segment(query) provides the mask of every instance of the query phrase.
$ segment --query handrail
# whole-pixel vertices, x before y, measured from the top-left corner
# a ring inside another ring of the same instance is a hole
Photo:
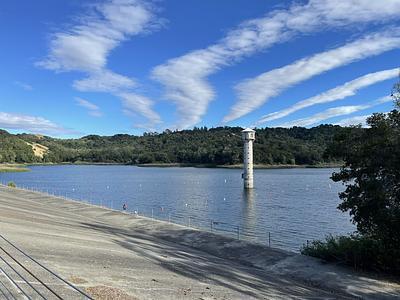
[[[53,294],[59,299],[62,300],[64,299],[60,296],[52,289],[47,285],[40,279],[28,269],[24,266],[10,254],[3,248],[1,246],[0,249],[4,252],[15,262],[28,273],[45,287]],[[46,298],[44,297],[39,293],[45,300]]]
[[[1,281],[0,282],[0,283],[8,293],[10,297],[11,296],[14,300],[16,300],[15,296],[14,296],[8,287]],[[3,296],[4,294],[7,300],[9,299],[2,290]]]
[[[32,298],[30,298],[22,288],[17,284],[15,280],[14,280],[5,272],[3,268],[0,267],[0,271],[6,276],[8,280],[12,282],[12,283],[17,289],[17,290],[21,291],[28,300],[32,300]]]
[[[1,256],[0,255],[0,259],[15,273],[30,287],[40,296],[44,299],[46,299],[29,281],[25,278],[13,267]],[[0,247],[0,249],[4,251],[3,248]]]
[[[0,233],[0,238],[7,242],[10,245],[26,257],[28,258],[45,270],[66,284],[86,298],[91,300],[95,300],[93,298],[72,284],[65,280],[57,274],[46,267],[33,258],[22,250],[12,243],[2,235]],[[57,295],[58,299],[62,299],[62,298]],[[42,283],[40,280],[38,281]],[[43,284],[46,286],[44,283]]]

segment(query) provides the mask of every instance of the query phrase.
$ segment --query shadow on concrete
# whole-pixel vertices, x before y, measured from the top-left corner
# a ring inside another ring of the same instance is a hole
[[[245,296],[259,298],[272,298],[277,297],[288,298],[292,297],[304,299],[355,299],[348,295],[320,289],[309,284],[297,281],[289,277],[279,276],[271,274],[262,269],[258,269],[253,266],[241,264],[237,261],[211,255],[208,253],[188,246],[166,240],[163,237],[167,236],[169,230],[164,228],[161,236],[157,236],[155,231],[148,232],[147,230],[137,228],[129,230],[122,228],[117,228],[102,224],[82,223],[85,228],[98,231],[104,234],[112,235],[115,243],[128,250],[157,264],[167,270],[175,274],[196,280],[205,283],[211,283],[218,286],[222,286],[240,293]],[[173,236],[177,230],[170,229],[170,235]],[[186,230],[181,228],[179,231]]]

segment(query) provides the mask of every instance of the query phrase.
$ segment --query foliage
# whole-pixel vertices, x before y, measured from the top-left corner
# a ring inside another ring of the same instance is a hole
[[[0,130],[0,163],[17,163],[34,162],[38,161],[33,152],[31,147],[26,142],[7,132],[3,130]]]
[[[302,254],[320,258],[329,261],[351,266],[356,269],[361,270],[367,270],[378,271],[395,274],[400,274],[400,248],[392,248],[388,249],[382,246],[382,242],[379,240],[365,236],[359,235],[352,235],[350,236],[328,236],[325,241],[313,241],[309,244],[303,246],[301,250]]]
[[[12,188],[16,188],[16,184],[13,182],[11,181],[7,183],[7,186]]]
[[[392,96],[395,104],[399,109],[400,107],[400,74],[399,76],[399,80],[394,86],[392,92]]]
[[[357,235],[333,237],[329,237],[324,241],[314,241],[300,250],[304,254],[314,256],[330,261],[336,261],[362,269],[379,270],[400,275],[400,113],[397,109],[386,114],[376,113],[366,120],[369,128],[363,129],[359,127],[346,128],[338,132],[327,151],[328,155],[340,157],[344,160],[344,165],[339,172],[333,173],[332,178],[336,182],[340,181],[347,186],[345,191],[339,194],[342,202],[338,207],[341,211],[349,212],[353,222],[357,225]]]
[[[333,144],[331,152],[335,153],[344,159],[345,164],[338,173],[334,173],[332,177],[333,181],[341,181],[346,184],[346,190],[339,195],[343,201],[338,208],[343,211],[348,211],[361,234],[368,235],[376,239],[385,240],[389,247],[397,244],[400,248],[400,111],[394,110],[387,114],[375,114],[366,121],[370,127],[361,131],[348,130],[337,136]]]
[[[9,162],[48,162],[57,163],[64,162],[113,163],[130,164],[165,163],[223,165],[241,164],[243,155],[241,135],[241,127],[224,127],[210,128],[202,127],[191,130],[175,131],[166,130],[162,133],[146,133],[142,136],[133,136],[125,134],[119,134],[112,136],[103,136],[91,135],[76,139],[57,139],[49,137],[26,134],[12,135],[5,132],[4,136],[0,136],[0,151],[8,153],[3,160]],[[338,126],[328,125],[322,125],[317,127],[309,129],[299,127],[289,128],[271,128],[257,129],[257,136],[254,147],[254,161],[259,164],[284,164],[313,165],[336,162],[336,158],[324,155],[328,143],[332,141],[333,136],[342,129]],[[40,144],[49,148],[48,153],[42,158],[34,157],[30,146],[26,142]],[[2,143],[7,139],[9,143]]]

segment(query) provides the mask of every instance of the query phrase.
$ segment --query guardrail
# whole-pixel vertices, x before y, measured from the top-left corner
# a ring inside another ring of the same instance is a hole
[[[42,264],[2,235],[0,233],[0,292],[4,299],[20,299],[21,297],[28,300],[33,299],[88,299],[94,300],[93,298]]]

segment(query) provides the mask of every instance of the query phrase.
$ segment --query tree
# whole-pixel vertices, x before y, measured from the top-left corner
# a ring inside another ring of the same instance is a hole
[[[380,271],[400,275],[400,111],[395,109],[388,113],[376,113],[367,119],[368,128],[361,128],[361,125],[341,129],[335,136],[325,155],[329,157],[336,157],[343,160],[344,164],[339,172],[333,173],[332,178],[336,182],[341,181],[346,185],[346,190],[338,195],[343,201],[338,207],[342,211],[349,212],[353,222],[357,227],[357,232],[349,236],[328,236],[325,241],[316,240],[302,247],[301,253],[331,261],[340,262],[358,268]],[[400,81],[394,86],[392,94],[396,107],[400,110]]]
[[[399,108],[400,108],[400,73],[399,76],[399,80],[394,86],[392,92],[392,96],[396,106]]]
[[[332,177],[334,181],[342,181],[346,186],[346,190],[339,195],[343,201],[338,208],[343,211],[348,211],[357,227],[358,232],[364,235],[383,242],[386,247],[400,247],[400,113],[397,109],[387,114],[377,113],[367,119],[367,123],[370,127],[358,132],[351,128],[337,136],[333,144],[333,152],[345,159],[345,164],[338,173],[334,173]]]

